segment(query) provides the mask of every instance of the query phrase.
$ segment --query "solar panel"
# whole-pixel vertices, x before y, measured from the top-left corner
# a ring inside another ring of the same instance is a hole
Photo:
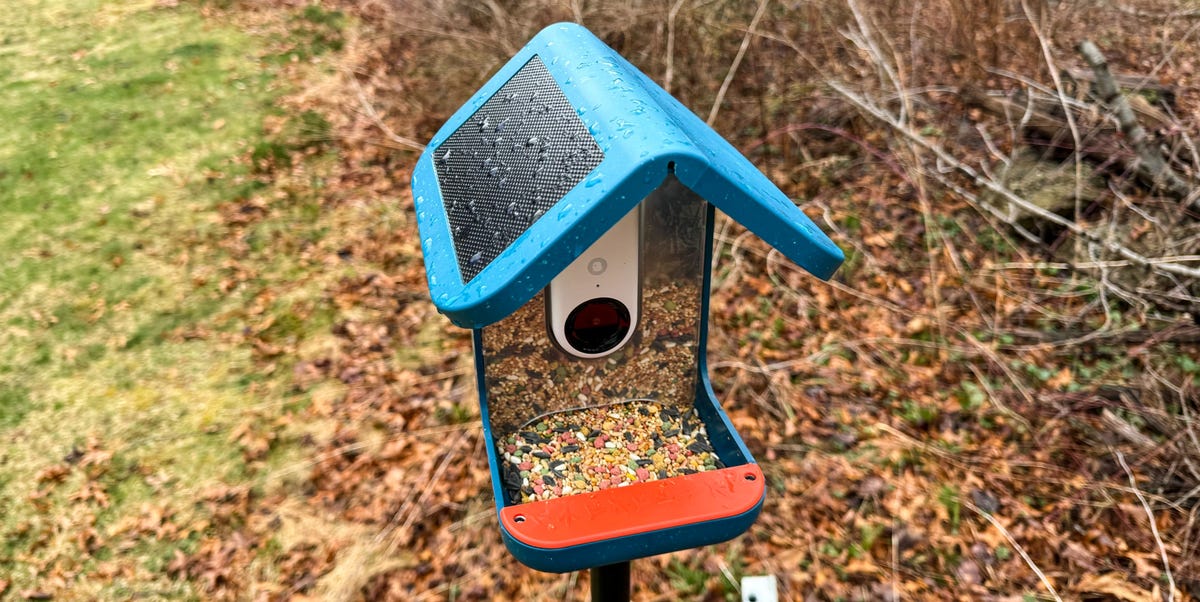
[[[605,155],[538,56],[534,56],[508,81],[434,151],[434,163],[458,263],[464,282],[471,280],[596,167]]]

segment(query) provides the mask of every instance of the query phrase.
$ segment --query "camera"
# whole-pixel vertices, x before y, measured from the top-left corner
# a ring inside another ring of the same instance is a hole
[[[552,341],[566,353],[584,359],[602,358],[618,350],[630,340],[637,327],[640,311],[640,205],[623,218],[550,282],[548,289],[546,314]]]

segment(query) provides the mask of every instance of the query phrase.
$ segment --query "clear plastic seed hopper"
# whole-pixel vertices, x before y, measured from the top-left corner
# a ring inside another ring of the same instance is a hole
[[[507,548],[524,564],[543,571],[564,572],[724,541],[744,532],[754,522],[766,494],[762,473],[715,400],[707,375],[705,355],[714,208],[719,208],[814,275],[828,279],[844,259],[841,251],[781,192],[745,158],[681,104],[581,26],[559,23],[540,32],[442,127],[416,165],[413,184],[430,291],[437,308],[459,326],[473,329],[477,378],[499,521]]]

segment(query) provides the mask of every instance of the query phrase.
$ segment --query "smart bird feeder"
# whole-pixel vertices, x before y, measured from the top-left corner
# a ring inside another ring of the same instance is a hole
[[[498,516],[505,544],[517,560],[540,571],[565,572],[725,541],[745,531],[755,520],[765,496],[763,474],[714,398],[705,363],[714,208],[720,209],[812,274],[827,280],[843,260],[843,254],[783,193],[717,133],[627,61],[578,24],[556,24],[540,32],[441,128],[417,163],[412,180],[429,286],[435,306],[456,325],[473,329],[478,388]]]

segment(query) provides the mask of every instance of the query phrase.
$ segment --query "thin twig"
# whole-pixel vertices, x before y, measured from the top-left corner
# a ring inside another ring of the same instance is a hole
[[[1116,85],[1108,67],[1107,59],[1095,44],[1089,40],[1085,40],[1078,45],[1078,50],[1095,73],[1097,90],[1100,100],[1107,105],[1115,114],[1121,130],[1132,145],[1138,157],[1136,172],[1152,186],[1161,186],[1163,190],[1180,199],[1187,199],[1192,196],[1193,188],[1171,169],[1160,151],[1151,141],[1148,134],[1138,121],[1127,100]],[[1200,201],[1191,197],[1191,203],[1200,210]]]
[[[353,75],[348,76],[355,89],[358,98],[363,108],[365,115],[392,141],[405,147],[419,151],[424,151],[426,146],[412,139],[400,136],[390,129],[384,122],[376,110],[367,97],[361,85]]]
[[[749,46],[750,40],[755,34],[755,30],[759,21],[765,12],[770,0],[761,0],[757,10],[744,36],[738,51],[735,56],[715,99],[706,122],[710,127],[714,123],[729,87]],[[732,220],[722,212],[718,212],[716,220],[718,224],[718,239],[724,239],[732,225]],[[713,255],[713,265],[715,266],[721,256],[723,249],[718,246]]]
[[[997,392],[988,381],[981,369],[974,364],[968,363],[967,367],[972,372],[980,386],[983,388],[990,402],[1002,412],[1007,415],[1016,419],[1023,424],[1026,428],[1031,430],[1031,426],[1028,420],[1010,408],[1002,401],[1001,401]]]
[[[865,151],[883,163],[896,175],[911,185],[915,185],[909,175],[901,165],[881,150],[871,145],[861,138],[856,136],[847,130],[833,126],[807,122],[788,125],[770,132],[758,140],[746,145],[742,150],[743,154],[748,154],[762,146],[778,136],[800,131],[813,130],[821,131],[833,134],[857,145]]]
[[[349,453],[366,449],[372,446],[372,442],[360,441],[336,447],[316,455],[306,460],[271,471],[264,477],[270,482],[275,481],[317,465],[323,462]],[[479,419],[475,421],[445,426],[431,427],[414,431],[402,432],[391,435],[391,440],[398,440],[408,438],[443,437],[451,433],[481,428],[482,423]]]
[[[686,0],[677,0],[668,12],[667,25],[667,33],[666,66],[664,76],[663,87],[666,92],[671,93],[674,71],[674,56],[675,34],[676,29],[675,25],[677,16]]]
[[[1114,450],[1117,459],[1127,476],[1134,493],[1141,503],[1143,508],[1147,515],[1152,533],[1159,550],[1162,560],[1168,584],[1168,602],[1174,602],[1176,588],[1169,562],[1169,558],[1163,542],[1158,530],[1153,512],[1137,485],[1133,474],[1126,461],[1122,452],[1118,450]]]
[[[1078,262],[1071,263],[1057,262],[1012,262],[983,266],[977,269],[984,271],[1021,270],[1074,269],[1090,269],[1104,267],[1108,268],[1119,267],[1127,267],[1135,264],[1127,260],[1110,260],[1108,261]],[[1150,264],[1190,262],[1200,261],[1200,255],[1184,255],[1153,258],[1148,259]]]
[[[1200,9],[1183,10],[1164,13],[1146,11],[1138,8],[1124,5],[1118,5],[1117,9],[1124,13],[1133,16],[1145,18],[1160,19],[1179,19],[1200,18]]]
[[[1030,568],[1038,577],[1053,598],[1058,602],[1062,602],[1062,600],[1044,573],[1034,562],[1025,550],[1015,538],[995,517],[990,514],[985,512],[970,501],[965,499],[960,499],[960,503],[978,514],[990,523],[1001,532]]]
[[[1075,217],[1079,218],[1082,212],[1081,201],[1083,185],[1083,177],[1082,156],[1083,142],[1073,114],[1070,109],[1069,100],[1063,86],[1059,70],[1054,61],[1049,41],[1038,24],[1038,20],[1033,15],[1027,0],[1021,0],[1021,6],[1038,41],[1053,82],[1055,95],[1062,107],[1076,152],[1072,154],[1075,171],[1073,197],[1075,208]]]
[[[882,75],[881,79],[885,85],[890,82],[897,91],[898,96],[902,101],[908,98],[904,93],[902,81],[892,68],[891,64],[885,59],[882,51],[875,40],[864,14],[854,0],[846,0],[847,5],[854,17],[858,30],[858,34],[854,36],[844,32],[842,33],[858,46],[872,56]],[[907,103],[902,103],[899,118],[900,122],[907,122]]]
[[[387,526],[379,532],[375,538],[376,543],[381,542],[385,539],[390,539],[386,554],[390,556],[395,553],[400,541],[395,535],[398,531],[402,532],[408,528],[418,515],[417,508],[421,507],[433,488],[439,481],[445,470],[456,456],[466,433],[460,433],[458,437],[448,446],[445,454],[419,496],[415,499],[410,495],[389,521]],[[399,523],[399,518],[408,514],[402,526]]]
[[[999,370],[1006,376],[1013,386],[1022,396],[1029,407],[1036,406],[1036,401],[1032,393],[1011,368],[992,348],[979,341],[971,332],[963,330],[959,333]],[[982,385],[988,391],[989,397],[993,404],[1007,415],[1017,421],[1027,430],[1032,430],[1033,426],[1027,419],[1001,402],[981,375],[973,365],[970,368]]]
[[[947,151],[904,124],[898,122],[896,118],[838,82],[830,82],[830,87],[869,115],[885,123],[904,136],[932,152],[939,161],[968,177],[977,184],[997,194],[1010,203],[1035,216],[1063,227],[1141,266],[1168,273],[1191,278],[1200,278],[1200,270],[1172,263],[1158,263],[1116,242],[1105,240],[1084,228],[1074,221],[1062,217],[1030,202],[999,183],[982,175],[975,169],[950,155]]]
[[[1178,399],[1180,410],[1186,433],[1196,452],[1200,453],[1200,437],[1197,437],[1194,420],[1189,409],[1189,402],[1184,388],[1172,382],[1163,376],[1151,366],[1147,366],[1146,371],[1154,380],[1168,389],[1175,393]],[[1186,460],[1190,456],[1185,453],[1182,457]]]
[[[710,127],[714,123],[729,87],[745,55],[758,24],[764,14],[770,0],[761,0],[756,12],[752,18],[748,29],[734,58],[715,99],[706,122]]]

